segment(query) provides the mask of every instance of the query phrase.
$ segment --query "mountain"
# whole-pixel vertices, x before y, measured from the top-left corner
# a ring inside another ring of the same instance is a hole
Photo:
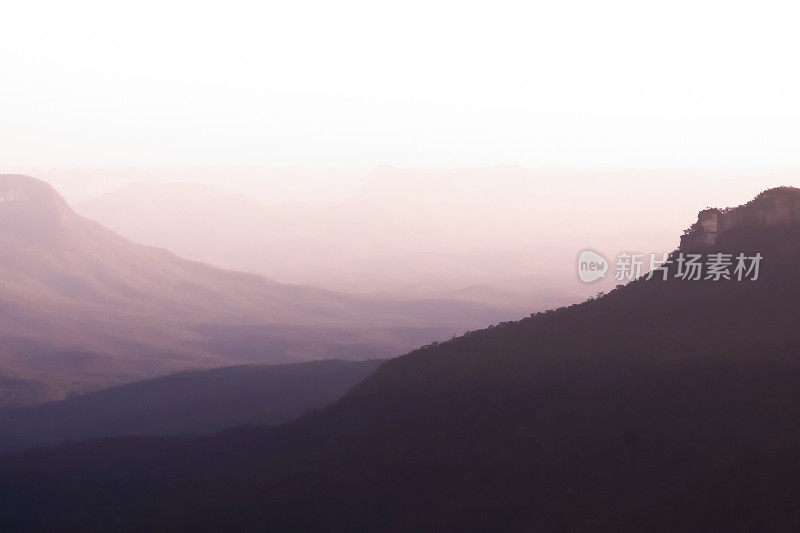
[[[418,349],[388,362],[335,403],[315,413],[275,428],[245,428],[193,439],[108,439],[9,456],[0,461],[0,524],[9,529],[158,529],[180,530],[427,531],[492,530],[527,531],[710,530],[722,531],[795,530],[800,522],[800,430],[800,332],[797,309],[800,293],[800,189],[783,188],[767,191],[741,207],[702,213],[672,257],[667,278],[638,279],[601,297]],[[682,253],[762,255],[758,278],[689,281],[677,276]]]
[[[68,196],[77,212],[136,242],[166,248],[181,256],[217,266],[258,273],[271,279],[351,292],[371,292],[418,298],[428,294],[455,295],[467,286],[486,286],[504,294],[501,304],[517,318],[520,307],[528,312],[569,304],[614,286],[587,286],[577,281],[572,268],[575,253],[588,247],[611,254],[621,250],[666,251],[675,248],[677,234],[697,211],[696,198],[724,206],[771,182],[795,178],[789,172],[762,174],[727,171],[711,172],[596,169],[581,171],[501,165],[477,168],[400,168],[389,166],[366,169],[316,168],[302,172],[287,168],[240,168],[106,169],[94,171],[93,197],[71,191]],[[47,175],[64,187],[80,183],[93,173],[50,169]]]
[[[505,295],[499,305],[518,317],[520,310],[545,308],[575,301],[576,288],[571,276],[557,284],[551,282],[553,271],[563,274],[562,264],[542,266],[546,256],[557,256],[542,225],[561,227],[561,221],[549,225],[550,212],[545,214],[536,195],[517,188],[517,196],[528,198],[528,205],[520,217],[499,221],[492,218],[493,206],[468,203],[460,192],[469,187],[477,188],[476,179],[448,191],[443,187],[408,190],[396,195],[392,189],[366,190],[335,201],[314,204],[292,203],[266,203],[197,183],[137,182],[75,204],[76,211],[134,241],[166,248],[184,257],[222,267],[259,273],[273,279],[352,292],[367,292],[419,298],[429,294],[443,294],[454,299],[463,288],[478,285],[488,286]],[[496,170],[482,174],[485,202],[495,202],[501,187],[490,194],[493,184],[504,185]],[[525,219],[528,242],[506,243]],[[559,250],[569,249],[565,255],[571,259],[574,246],[561,243]],[[497,299],[481,302],[498,305]]]
[[[205,368],[242,363],[283,363],[329,358],[361,359],[393,356],[432,339],[443,338],[509,314],[507,310],[474,302],[439,298],[398,301],[362,296],[351,296],[305,286],[282,284],[251,274],[228,271],[182,259],[165,250],[136,244],[73,212],[51,186],[37,179],[18,175],[0,175],[0,336],[0,406],[59,399],[71,394],[192,368]]]
[[[41,405],[0,411],[0,452],[59,443],[63,441],[126,435],[174,435],[208,433],[243,424],[279,424],[337,400],[351,387],[374,371],[384,361],[380,360],[352,361],[326,360],[282,365],[241,365],[201,371],[188,371],[111,388]]]

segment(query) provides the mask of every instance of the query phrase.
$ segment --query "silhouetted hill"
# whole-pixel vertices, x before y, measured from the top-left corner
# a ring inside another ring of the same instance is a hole
[[[278,424],[337,400],[350,388],[375,370],[383,360],[354,361],[327,360],[283,365],[242,365],[202,371],[189,371],[115,387],[55,402],[29,407],[0,411],[0,453],[35,446],[52,445],[63,441],[126,435],[173,435],[207,433],[242,424]]]
[[[621,530],[795,530],[800,524],[800,332],[797,307],[800,296],[800,220],[796,189],[767,192],[763,206],[751,204],[729,212],[737,222],[715,229],[713,239],[688,242],[672,256],[691,251],[763,254],[758,280],[689,281],[677,278],[673,264],[668,281],[640,279],[595,300],[473,333],[390,360],[338,402],[318,412],[276,428],[246,428],[197,439],[127,439],[94,441],[8,457],[0,462],[0,523],[9,528],[108,528],[204,530],[340,530],[421,531],[502,530],[522,531]],[[782,213],[775,219],[758,217],[763,213]]]
[[[0,396],[0,406],[32,403],[62,398],[71,393],[95,389],[192,368],[204,368],[241,363],[281,363],[328,358],[363,359],[396,355],[432,339],[447,337],[506,313],[493,306],[464,301],[440,299],[404,301],[353,296],[302,286],[280,284],[255,275],[223,270],[182,259],[164,250],[136,244],[74,213],[48,183],[26,176],[0,174]]]

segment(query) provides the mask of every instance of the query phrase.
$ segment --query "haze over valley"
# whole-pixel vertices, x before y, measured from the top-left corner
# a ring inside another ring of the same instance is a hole
[[[346,0],[327,2],[27,0],[2,4],[0,28],[0,533],[221,532],[385,533],[774,532],[800,531],[800,134],[799,5],[783,0],[743,3],[677,0],[664,5],[633,0],[492,2]]]
[[[80,213],[137,242],[167,248],[184,257],[227,268],[259,273],[277,281],[306,284],[349,292],[377,292],[401,297],[442,296],[466,297],[533,311],[577,301],[601,290],[578,282],[573,270],[576,253],[587,247],[599,250],[611,257],[622,251],[669,252],[678,246],[676,237],[696,211],[695,195],[717,205],[733,205],[772,185],[792,182],[797,173],[790,170],[757,171],[694,171],[530,169],[507,165],[469,169],[408,169],[386,166],[371,169],[325,168],[205,168],[97,169],[82,181],[107,191],[92,196],[76,190],[74,208]],[[75,188],[82,182],[77,171],[49,171]]]
[[[74,213],[50,185],[33,177],[0,174],[0,242],[4,250],[0,262],[0,326],[4,331],[0,356],[0,405],[33,403],[129,381],[192,368],[207,368],[239,363],[283,363],[330,358],[363,359],[394,356],[421,344],[443,339],[489,322],[507,320],[520,314],[508,308],[464,299],[444,298],[389,299],[345,294],[306,286],[280,284],[257,275],[220,269],[180,258],[169,251],[132,243],[100,225]]]

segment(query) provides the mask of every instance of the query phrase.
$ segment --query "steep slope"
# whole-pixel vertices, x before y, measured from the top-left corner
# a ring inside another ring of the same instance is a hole
[[[782,189],[764,192],[754,202],[723,214],[736,213],[735,222],[715,228],[713,239],[684,239],[683,251],[761,253],[764,259],[757,281],[690,281],[677,278],[638,280],[599,299],[477,332],[391,360],[339,401],[324,410],[278,428],[245,429],[193,440],[107,440],[8,457],[0,463],[0,522],[8,527],[80,527],[88,531],[109,526],[195,530],[486,530],[794,530],[800,523],[800,430],[800,334],[797,305],[800,298],[800,190]],[[701,223],[687,233],[707,231]]]
[[[55,402],[29,407],[0,411],[0,453],[29,447],[58,444],[62,441],[125,435],[173,435],[207,433],[242,424],[275,424],[284,422],[337,400],[350,388],[374,371],[384,361],[380,360],[353,361],[328,360],[284,365],[242,365],[202,371],[190,371],[115,387]]]
[[[336,357],[360,359],[395,355],[431,339],[445,337],[505,312],[491,306],[453,300],[394,301],[350,296],[314,288],[276,283],[255,275],[226,271],[182,259],[164,250],[135,244],[74,213],[51,187],[38,179],[15,175],[0,175],[0,338],[0,406],[60,398],[70,392],[93,389],[135,379],[187,369],[246,362],[277,363]]]

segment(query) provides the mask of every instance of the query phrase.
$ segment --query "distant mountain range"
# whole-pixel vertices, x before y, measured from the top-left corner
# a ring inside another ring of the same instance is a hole
[[[47,183],[27,176],[0,174],[0,406],[33,403],[55,399],[74,393],[192,368],[204,368],[241,363],[280,363],[332,358],[361,359],[392,356],[434,339],[443,339],[469,328],[508,317],[509,310],[465,300],[434,298],[399,301],[384,298],[353,296],[304,286],[280,284],[252,274],[224,270],[182,259],[168,251],[133,243],[98,224],[77,215]],[[149,213],[141,212],[136,215],[145,220]]]
[[[277,280],[314,285],[342,291],[391,294],[398,297],[459,296],[463,288],[477,285],[491,287],[503,297],[498,302],[512,313],[568,303],[578,299],[575,288],[564,282],[552,283],[553,269],[563,275],[563,268],[555,264],[549,213],[537,206],[541,201],[535,194],[527,195],[529,204],[518,224],[491,210],[499,195],[508,196],[501,170],[479,175],[486,198],[464,198],[463,191],[480,180],[465,181],[461,186],[445,172],[439,181],[431,178],[427,190],[417,182],[400,191],[381,185],[381,169],[369,179],[378,181],[363,192],[337,202],[318,204],[268,204],[198,183],[137,182],[76,204],[76,211],[137,242],[163,247],[185,257],[227,268],[255,272]],[[564,244],[569,258],[573,255],[572,244]],[[511,183],[517,185],[525,180],[518,178]],[[525,241],[518,238],[525,228]],[[437,186],[441,180],[449,187]]]
[[[208,433],[243,424],[279,424],[335,401],[350,388],[373,372],[384,360],[349,361],[326,360],[282,365],[244,365],[199,371],[189,371],[119,386],[70,398],[65,400],[28,407],[0,410],[0,453],[37,446],[54,445],[63,441],[127,435],[176,435]]]
[[[386,363],[337,402],[319,411],[275,428],[245,428],[193,439],[108,439],[9,456],[0,461],[0,526],[12,529],[152,530],[453,531],[471,530],[546,531],[694,530],[699,531],[796,530],[800,505],[800,332],[797,307],[800,295],[800,189],[769,190],[740,208],[703,213],[677,253],[761,253],[763,260],[758,280],[687,281],[677,277],[677,263],[669,266],[668,279],[639,279],[598,298],[412,351]]]
[[[575,278],[572,267],[575,253],[588,246],[612,254],[622,250],[669,251],[677,245],[677,235],[696,210],[695,197],[714,203],[728,203],[750,193],[770,178],[724,173],[663,172],[601,169],[584,172],[503,165],[490,167],[411,169],[380,165],[356,179],[342,180],[341,169],[317,169],[315,179],[302,179],[290,169],[250,169],[249,185],[235,168],[200,169],[105,171],[107,183],[95,197],[73,196],[75,211],[136,242],[162,247],[187,258],[218,266],[262,274],[271,279],[353,292],[373,292],[403,297],[462,297],[464,287],[487,286],[503,297],[498,301],[513,314],[569,304],[610,287],[585,286]],[[315,194],[323,188],[336,188],[337,196],[324,200]],[[296,191],[289,200],[282,190],[289,182]],[[82,176],[74,174],[58,183],[80,182]]]

